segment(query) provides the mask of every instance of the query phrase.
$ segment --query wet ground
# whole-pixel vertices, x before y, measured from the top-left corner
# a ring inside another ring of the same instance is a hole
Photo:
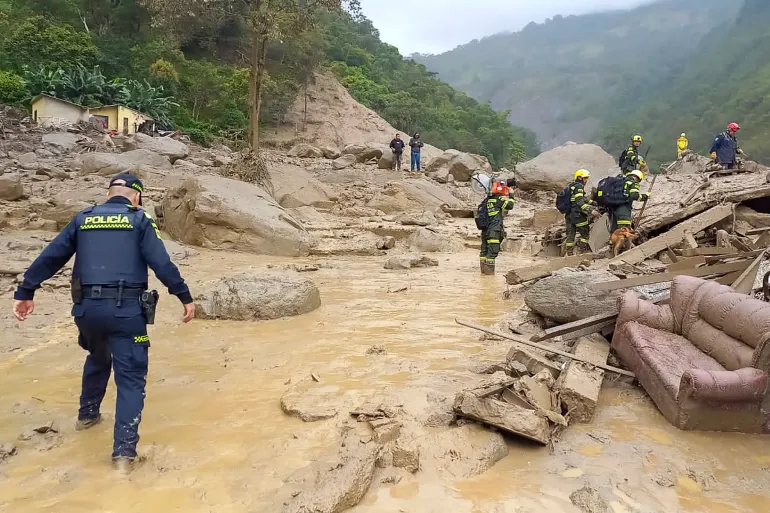
[[[146,408],[140,432],[142,462],[127,478],[112,469],[110,458],[115,387],[109,387],[103,410],[107,421],[88,432],[74,432],[83,352],[76,346],[74,325],[67,317],[67,291],[41,292],[36,324],[24,325],[6,321],[0,358],[0,444],[13,443],[19,452],[0,464],[0,512],[215,512],[219,513],[268,512],[271,498],[291,473],[337,448],[335,422],[304,423],[281,413],[279,397],[315,373],[328,397],[349,405],[384,392],[400,397],[406,410],[415,413],[426,408],[428,391],[452,396],[468,377],[468,370],[478,359],[503,358],[509,344],[480,341],[477,335],[453,323],[456,316],[489,325],[521,302],[503,299],[504,277],[480,277],[474,253],[439,255],[439,267],[402,272],[384,271],[381,258],[328,259],[319,271],[306,274],[321,288],[323,307],[307,316],[260,323],[202,322],[181,325],[181,305],[163,296],[158,321],[150,333],[152,345]],[[681,432],[668,425],[642,391],[623,385],[604,387],[599,414],[591,425],[569,427],[551,455],[547,449],[509,439],[510,455],[483,475],[464,481],[422,471],[394,485],[375,484],[353,513],[432,512],[475,513],[580,512],[570,501],[569,494],[585,485],[599,490],[613,512],[757,513],[770,511],[770,438],[755,436]],[[253,266],[307,263],[203,251],[181,268],[195,289],[222,273]],[[388,354],[376,356],[364,354],[373,344],[383,344]],[[498,264],[502,270],[514,265],[514,259],[506,254]],[[31,429],[51,425],[58,433],[31,433]],[[3,293],[5,308],[10,308],[10,293]],[[406,292],[389,293],[406,284]]]

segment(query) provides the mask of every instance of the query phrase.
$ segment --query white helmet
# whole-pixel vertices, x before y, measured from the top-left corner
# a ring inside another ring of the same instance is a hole
[[[686,135],[687,134],[683,133],[682,132],[681,137],[685,138],[683,137],[686,137]]]
[[[472,190],[478,194],[486,196],[490,193],[492,182],[491,177],[485,174],[481,173],[477,173],[472,176],[471,180],[471,184]]]

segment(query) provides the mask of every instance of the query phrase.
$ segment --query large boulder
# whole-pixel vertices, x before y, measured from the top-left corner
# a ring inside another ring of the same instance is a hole
[[[170,137],[152,137],[141,133],[137,133],[128,137],[124,143],[125,150],[147,150],[167,157],[172,164],[177,160],[186,158],[190,153],[189,147],[185,144]]]
[[[329,145],[324,145],[319,148],[323,153],[324,158],[329,159],[335,159],[341,156],[341,152],[337,147]]]
[[[461,250],[462,246],[457,242],[452,239],[450,235],[432,230],[429,228],[419,228],[409,237],[408,242],[409,248],[416,251],[425,252],[453,252]]]
[[[428,211],[439,211],[444,203],[450,208],[464,208],[465,204],[446,189],[429,180],[417,179],[398,181],[389,183],[376,193],[367,206],[389,214],[399,212],[427,210]]]
[[[312,238],[305,228],[260,188],[251,184],[218,176],[204,175],[188,179],[168,191],[162,202],[165,229],[177,240],[193,245],[217,249],[232,249],[262,254],[286,256],[301,256],[309,254]]]
[[[291,157],[308,158],[320,158],[324,157],[324,153],[321,149],[316,147],[309,144],[302,143],[294,146],[288,151],[287,155]]]
[[[374,142],[371,142],[366,144],[358,144],[346,146],[342,151],[342,155],[355,155],[358,162],[362,163],[374,159],[379,160],[386,152],[390,152],[390,149],[387,145]]]
[[[83,139],[82,135],[75,134],[67,132],[57,132],[53,133],[50,133],[43,135],[42,140],[43,145],[56,148],[61,151],[72,151],[77,145],[78,140]]]
[[[9,173],[7,174],[0,175],[0,199],[5,200],[16,200],[22,198],[24,194],[21,177],[18,173]]]
[[[265,271],[249,271],[232,276],[224,277],[207,287],[195,299],[197,318],[235,320],[239,321],[276,319],[308,313],[321,306],[320,292],[312,281],[294,273]]]
[[[389,149],[388,151],[384,151],[378,160],[377,164],[379,169],[391,169],[394,167],[395,157],[395,153]],[[402,167],[404,162],[402,153]]]
[[[598,146],[591,144],[578,144],[571,142],[543,153],[535,158],[517,166],[517,179],[518,187],[524,190],[549,191],[560,192],[574,179],[575,172],[579,169],[588,169],[591,173],[591,178],[587,188],[595,187],[602,178],[613,175],[617,175],[619,171],[616,159]]]
[[[144,169],[154,171],[167,171],[172,169],[172,164],[168,158],[158,153],[145,149],[138,149],[122,153],[104,153],[98,152],[88,153],[82,156],[81,160],[82,164],[82,169],[85,174],[98,174],[102,176],[112,176],[119,173],[136,171]]]
[[[51,200],[52,206],[41,212],[41,218],[54,221],[57,225],[57,229],[62,229],[80,211],[91,206],[106,202],[107,190],[99,188],[82,188],[72,191],[64,191],[56,194]]]
[[[348,155],[343,155],[332,162],[332,167],[336,170],[341,170],[354,165],[357,161],[356,155],[351,154],[346,154]]]
[[[425,170],[429,173],[434,173],[439,177],[450,175],[457,181],[462,182],[469,182],[473,175],[480,172],[491,175],[493,170],[489,162],[485,157],[450,149],[440,156],[432,160]]]
[[[617,291],[609,292],[595,292],[589,288],[590,284],[619,280],[615,276],[605,271],[597,270],[580,271],[569,269],[562,269],[554,272],[552,276],[539,281],[529,288],[525,295],[525,302],[528,307],[545,318],[561,323],[571,322],[595,315],[614,312],[617,308],[617,300],[621,293]]]
[[[273,189],[273,198],[284,208],[297,208],[305,206],[328,206],[333,193],[328,187],[302,168],[289,164],[282,164],[272,169],[271,178]]]

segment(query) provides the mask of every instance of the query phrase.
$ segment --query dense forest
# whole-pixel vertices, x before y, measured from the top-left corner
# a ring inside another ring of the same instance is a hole
[[[569,140],[599,143],[616,156],[622,150],[632,133],[641,130],[652,145],[650,155],[653,161],[662,162],[675,156],[675,142],[681,132],[689,133],[692,148],[705,153],[714,135],[733,120],[743,123],[744,129],[740,135],[748,154],[770,160],[770,146],[763,150],[759,141],[767,125],[760,122],[768,109],[760,106],[767,96],[769,51],[766,19],[758,15],[770,2],[707,0],[663,0],[634,9],[565,17],[557,16],[541,24],[532,23],[517,33],[500,34],[468,43],[442,55],[414,57],[449,83],[500,110],[511,110],[511,122],[534,129],[545,149]]]
[[[0,102],[25,106],[33,96],[43,91],[88,106],[120,102],[144,111],[168,125],[180,128],[200,143],[208,143],[218,136],[242,142],[248,129],[250,33],[242,17],[196,17],[169,26],[152,7],[152,0],[0,0]],[[305,31],[271,39],[265,53],[266,67],[259,118],[263,125],[277,124],[320,68],[336,74],[357,100],[374,110],[393,125],[408,132],[421,131],[431,144],[486,155],[496,167],[508,166],[539,153],[535,133],[510,124],[507,112],[498,112],[447,85],[415,61],[403,59],[396,48],[382,42],[373,24],[359,13],[324,11]]]

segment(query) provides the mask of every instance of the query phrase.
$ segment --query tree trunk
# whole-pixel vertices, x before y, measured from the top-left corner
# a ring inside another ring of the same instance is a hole
[[[259,122],[261,106],[261,96],[264,77],[266,56],[268,44],[268,38],[267,34],[261,34],[255,29],[253,35],[252,65],[250,87],[250,136],[249,143],[251,151],[256,151],[259,146]]]
[[[308,95],[308,85],[309,80],[307,78],[304,85],[304,105],[303,128],[303,132],[304,134],[307,130],[307,117]]]

